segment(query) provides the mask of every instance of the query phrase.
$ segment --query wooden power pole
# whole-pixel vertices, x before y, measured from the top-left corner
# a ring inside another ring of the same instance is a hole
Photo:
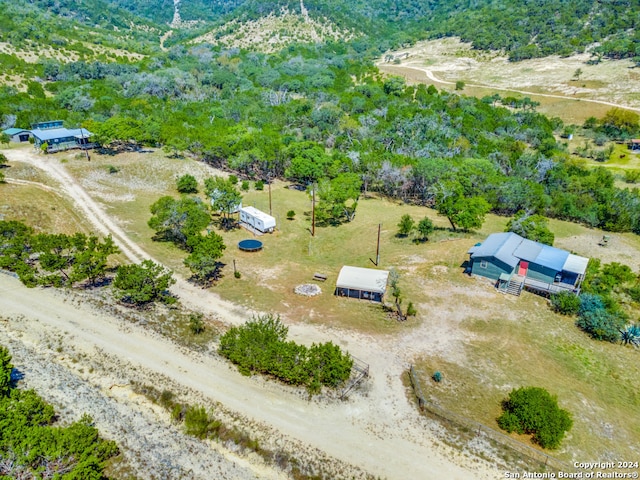
[[[313,238],[315,235],[315,183],[312,190],[312,229],[311,233]]]

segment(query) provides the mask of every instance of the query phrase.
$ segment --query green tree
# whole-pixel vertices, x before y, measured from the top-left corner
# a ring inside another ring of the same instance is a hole
[[[122,301],[143,307],[154,301],[159,301],[170,304],[175,302],[175,297],[171,296],[168,290],[175,282],[171,272],[167,270],[162,266],[150,260],[144,260],[141,264],[125,265],[121,265],[118,269],[113,282],[113,286],[115,293]]]
[[[0,154],[0,168],[3,167],[4,167],[8,164],[8,160],[5,154],[1,153]],[[0,141],[0,143],[6,143],[1,141]],[[8,136],[5,134],[1,134],[6,136]],[[8,143],[10,142],[5,142]]]
[[[513,232],[527,239],[552,246],[555,238],[553,233],[547,228],[548,220],[543,216],[526,212],[521,210],[508,222],[505,231],[509,232]]]
[[[9,145],[11,140],[11,137],[7,134],[3,132],[0,132],[0,144],[4,144]],[[5,156],[2,154],[0,154],[1,158]]]
[[[286,155],[290,160],[289,165],[285,172],[286,177],[305,185],[315,182],[324,177],[331,177],[333,172],[331,167],[333,163],[332,158],[326,154],[324,148],[317,144],[312,142],[300,142],[294,144],[287,148]]]
[[[439,214],[445,216],[449,221],[454,231],[456,231],[458,227],[464,230],[469,230],[475,228],[480,228],[484,222],[485,216],[490,210],[490,204],[482,197],[475,196],[469,197],[464,195],[463,191],[459,188],[451,184],[447,185],[445,184],[440,186],[439,191],[436,196],[436,208]]]
[[[75,254],[70,278],[72,282],[76,282],[88,279],[94,287],[98,278],[104,278],[107,270],[108,258],[111,255],[117,254],[121,251],[115,244],[110,234],[101,242],[97,237],[93,236],[89,237],[83,250]]]
[[[435,229],[434,225],[430,218],[426,217],[419,221],[416,227],[416,231],[418,235],[418,239],[421,241],[428,241],[428,238]]]
[[[403,293],[400,286],[400,273],[394,268],[392,268],[389,273],[388,283],[391,291],[398,316],[398,320],[402,321],[406,320],[406,316],[403,312],[402,307]]]
[[[350,222],[354,218],[361,187],[363,182],[358,175],[354,173],[342,173],[332,179],[322,179],[317,185],[317,194],[316,198],[320,200],[319,204],[316,208],[316,220],[320,223],[338,223],[344,219]]]
[[[11,374],[13,369],[13,365],[11,363],[12,356],[6,347],[0,345],[0,398],[8,396],[10,391],[11,385]]]
[[[198,283],[205,284],[218,277],[221,266],[219,261],[226,247],[221,236],[212,231],[205,236],[195,235],[189,238],[188,242],[188,246],[191,251],[190,255],[184,259],[184,263],[191,271],[195,279]]]
[[[234,223],[230,215],[235,212],[240,208],[242,201],[242,197],[235,185],[229,180],[217,176],[205,179],[205,193],[210,198],[213,211],[221,212],[223,216],[222,225],[225,228],[231,228]]]
[[[188,193],[194,194],[198,192],[198,186],[196,178],[192,175],[186,174],[178,178],[177,183],[177,188],[178,192],[185,194],[190,194]]]
[[[629,138],[635,135],[640,127],[640,115],[632,111],[616,107],[615,107],[607,111],[600,123],[601,127],[600,127],[608,136],[616,138]]]
[[[415,222],[409,214],[404,214],[401,218],[398,224],[398,235],[404,237],[408,236],[413,230],[415,226]]]
[[[187,242],[190,237],[200,233],[210,222],[210,216],[205,206],[199,198],[191,197],[184,197],[180,199],[175,199],[169,196],[164,196],[150,206],[150,210],[153,215],[148,223],[149,227],[155,230],[156,234],[153,240],[170,241],[184,249],[188,248]]]
[[[537,387],[522,387],[511,391],[508,397],[503,403],[503,413],[497,420],[500,427],[510,433],[514,431],[520,434],[532,434],[534,441],[544,448],[554,449],[559,447],[566,432],[570,430],[573,424],[570,413],[558,406],[557,398],[544,389]]]

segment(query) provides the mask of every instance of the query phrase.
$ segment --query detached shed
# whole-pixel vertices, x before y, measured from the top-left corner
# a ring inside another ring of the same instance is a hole
[[[338,276],[335,293],[336,295],[369,300],[378,302],[382,302],[387,285],[389,275],[389,271],[349,266],[343,266]]]
[[[248,225],[263,233],[272,232],[276,226],[276,219],[273,217],[253,207],[249,206],[240,208],[240,222]]]
[[[9,128],[2,132],[10,137],[11,142],[17,142],[15,143],[23,142],[27,142],[31,135],[31,131],[18,128]]]

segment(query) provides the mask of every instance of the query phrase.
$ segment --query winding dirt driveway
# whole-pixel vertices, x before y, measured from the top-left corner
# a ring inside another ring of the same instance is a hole
[[[567,95],[549,94],[533,92],[522,90],[516,88],[500,87],[492,85],[466,83],[467,87],[489,88],[493,90],[517,93],[532,97],[541,97],[600,104],[640,112],[640,108],[633,107],[616,103],[601,100],[578,97],[572,97]],[[425,74],[426,78],[433,82],[448,85],[455,85],[456,82],[449,81],[437,78],[433,71],[425,67],[421,67],[408,65],[393,65],[383,62],[377,62],[376,65],[380,70],[401,75],[404,70],[412,70],[421,72]]]
[[[15,279],[0,274],[0,299],[4,316],[22,316],[36,328],[49,328],[69,332],[64,341],[95,351],[101,351],[121,359],[133,379],[137,369],[162,375],[217,402],[255,422],[265,425],[343,462],[357,466],[372,475],[390,479],[488,479],[501,478],[502,473],[486,462],[462,454],[436,440],[429,429],[429,423],[407,400],[400,375],[407,369],[406,337],[387,344],[364,335],[305,325],[290,325],[291,337],[307,342],[332,340],[371,365],[372,374],[367,392],[340,403],[328,404],[307,401],[274,385],[244,377],[220,359],[187,351],[144,329],[79,304],[71,304],[52,291],[44,289],[26,289]],[[42,170],[52,179],[56,189],[70,197],[100,234],[110,234],[125,255],[134,263],[151,257],[129,238],[125,231],[110,218],[54,157],[43,157],[25,150],[5,150],[8,160],[24,162]],[[246,321],[248,312],[179,278],[172,290],[187,307],[215,315],[226,323],[237,324]]]

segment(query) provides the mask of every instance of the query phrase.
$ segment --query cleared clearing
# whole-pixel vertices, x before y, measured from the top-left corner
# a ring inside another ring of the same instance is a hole
[[[563,58],[555,56],[509,63],[508,58],[499,52],[485,52],[472,49],[470,44],[464,43],[455,38],[443,38],[438,40],[419,42],[413,47],[388,53],[376,63],[383,72],[405,76],[409,82],[433,84],[438,87],[453,91],[457,81],[465,82],[465,87],[460,93],[481,97],[498,92],[503,96],[512,95],[519,97],[528,96],[541,104],[538,110],[550,116],[558,116],[567,122],[580,124],[590,116],[601,117],[613,104],[640,111],[640,69],[634,68],[630,60],[604,60],[595,66],[586,63],[591,57],[589,53]]]

